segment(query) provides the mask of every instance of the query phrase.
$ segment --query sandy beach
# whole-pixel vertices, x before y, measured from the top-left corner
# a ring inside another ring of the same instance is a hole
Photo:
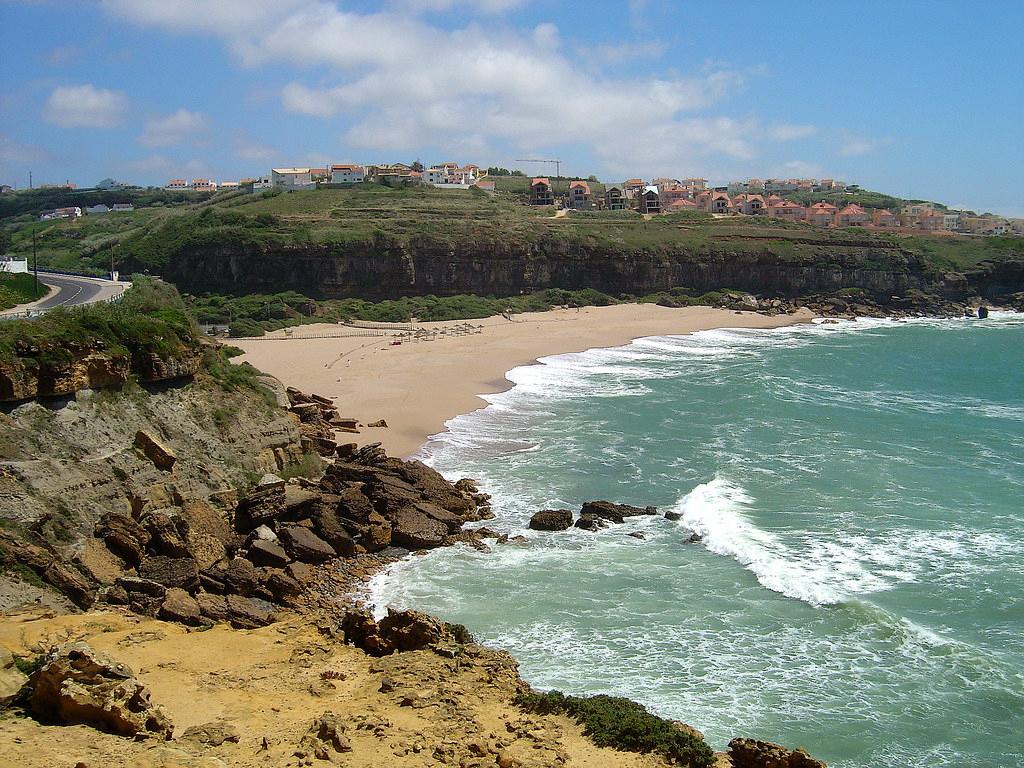
[[[703,307],[673,309],[650,304],[624,304],[607,307],[593,307],[516,315],[514,323],[501,316],[471,321],[473,326],[482,326],[479,333],[464,335],[440,335],[434,340],[393,344],[394,337],[309,338],[318,335],[353,332],[349,327],[321,324],[274,332],[261,339],[237,339],[230,342],[246,352],[234,362],[246,361],[293,387],[332,398],[343,415],[358,418],[363,425],[384,418],[388,428],[362,428],[360,434],[338,436],[362,444],[379,441],[392,456],[412,456],[429,437],[444,430],[448,420],[486,405],[478,396],[502,391],[510,385],[504,373],[545,356],[627,344],[635,338],[659,335],[676,335],[724,327],[771,328],[810,321],[811,313],[771,316]],[[418,324],[427,329],[451,329],[457,322]]]

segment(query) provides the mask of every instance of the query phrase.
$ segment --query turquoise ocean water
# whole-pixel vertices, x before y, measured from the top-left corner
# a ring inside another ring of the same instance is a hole
[[[576,693],[615,693],[637,699],[658,713],[694,724],[720,750],[731,736],[748,735],[805,747],[834,766],[967,766],[989,768],[1024,765],[1024,316],[999,313],[988,320],[863,321],[764,331],[717,331],[637,340],[629,346],[554,357],[511,371],[512,390],[488,397],[489,407],[458,418],[426,448],[428,461],[451,477],[475,476],[494,497],[495,528],[526,533],[529,544],[496,547],[490,555],[458,548],[402,562],[372,584],[376,603],[415,606],[467,625],[482,641],[513,651],[528,682]],[[523,530],[536,509],[578,506],[594,498],[681,511],[681,522],[644,517],[598,532],[541,533]],[[700,544],[682,543],[691,529],[704,535]]]

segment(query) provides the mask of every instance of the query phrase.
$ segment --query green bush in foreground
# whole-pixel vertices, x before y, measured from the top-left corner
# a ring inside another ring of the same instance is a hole
[[[639,753],[659,753],[679,764],[699,768],[709,768],[714,762],[713,752],[703,740],[680,729],[672,722],[651,714],[641,705],[625,698],[602,695],[587,697],[567,696],[557,690],[545,693],[533,692],[518,695],[514,702],[526,711],[538,714],[566,714],[584,726],[586,735],[598,746]]]
[[[39,293],[35,292],[35,281],[33,275],[24,273],[16,274],[0,274],[0,309],[8,309],[20,304],[34,301],[46,295],[51,290],[40,282],[39,286]]]

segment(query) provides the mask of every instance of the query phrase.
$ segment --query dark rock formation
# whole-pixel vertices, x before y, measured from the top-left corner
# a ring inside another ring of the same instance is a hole
[[[790,751],[781,745],[747,738],[734,738],[729,743],[729,755],[735,768],[827,768],[826,763],[813,759],[803,748]]]
[[[294,755],[300,759],[311,757],[322,761],[335,762],[335,756],[342,753],[351,752],[352,748],[345,734],[347,727],[343,720],[337,715],[331,712],[324,712],[312,725],[309,730],[302,738]]]
[[[171,738],[173,725],[165,713],[151,702],[149,691],[136,680],[130,668],[93,649],[85,643],[77,642],[55,647],[46,657],[41,665],[30,677],[26,685],[25,698],[29,710],[37,717],[46,722],[65,724],[85,724],[107,732],[125,736]]]
[[[641,508],[604,501],[591,501],[583,504],[580,515],[621,524],[626,517],[649,515],[656,515],[658,510],[654,507]]]
[[[545,531],[564,531],[573,526],[573,513],[569,510],[540,510],[532,516],[529,522],[529,529]]]
[[[341,625],[346,641],[360,648],[370,655],[382,656],[397,652],[421,650],[443,643],[455,641],[454,635],[448,626],[435,617],[415,611],[398,611],[389,608],[387,616],[377,624],[367,609],[356,607],[349,609],[342,618]]]

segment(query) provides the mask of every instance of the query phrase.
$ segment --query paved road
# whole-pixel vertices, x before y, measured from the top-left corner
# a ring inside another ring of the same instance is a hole
[[[0,316],[20,316],[28,312],[34,315],[59,306],[74,306],[109,300],[121,294],[130,285],[102,279],[46,273],[40,272],[39,278],[41,282],[55,289],[49,296],[42,300],[0,312]]]

